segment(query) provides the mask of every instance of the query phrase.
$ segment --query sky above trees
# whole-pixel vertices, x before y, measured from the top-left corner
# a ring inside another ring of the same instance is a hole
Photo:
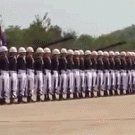
[[[134,24],[135,16],[135,1],[131,0],[82,0],[39,0],[5,0],[0,2],[0,14],[2,14],[3,23],[4,25],[3,29],[7,28],[10,25],[18,25],[22,27],[20,28],[27,28],[34,19],[36,14],[43,16],[46,12],[50,13],[48,15],[51,20],[52,25],[56,25],[60,26],[63,30],[64,31],[76,31],[77,35],[86,34],[88,34],[96,37],[100,35],[112,32],[116,30],[124,28],[133,24]]]

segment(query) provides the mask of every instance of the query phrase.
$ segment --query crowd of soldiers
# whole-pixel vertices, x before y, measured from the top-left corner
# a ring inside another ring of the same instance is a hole
[[[28,102],[32,102],[32,96],[36,94],[36,101],[40,101],[42,95],[44,101],[49,99],[50,95],[52,98],[52,100],[55,100],[57,94],[61,100],[63,98],[63,94],[65,94],[67,99],[71,98],[71,93],[73,98],[82,98],[84,94],[85,97],[94,96],[94,92],[97,92],[97,96],[101,96],[101,90],[105,96],[110,95],[117,95],[119,90],[122,95],[124,90],[128,94],[133,94],[135,91],[135,52],[127,52],[99,51],[95,51],[85,50],[87,51],[79,50],[67,50],[63,47],[61,50],[57,49],[53,49],[52,51],[48,48],[44,48],[38,47],[35,52],[32,47],[25,48],[21,46],[17,51],[17,47],[11,47],[8,51],[8,47],[2,46],[0,49],[0,103],[3,104],[5,103],[6,99],[9,99],[12,104],[16,98],[18,103],[23,102],[23,98],[26,97]]]

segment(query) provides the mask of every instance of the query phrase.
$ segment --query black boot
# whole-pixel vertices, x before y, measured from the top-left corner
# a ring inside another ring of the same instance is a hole
[[[27,99],[28,104],[30,101],[31,103],[32,98],[31,100],[31,96],[28,96]]]
[[[104,91],[104,96],[107,96],[107,90]]]
[[[115,95],[118,95],[118,91],[116,89],[115,91]]]
[[[37,95],[37,102],[41,101],[40,100],[40,95]]]
[[[18,99],[18,103],[21,103],[22,101],[22,96],[19,96]]]
[[[67,99],[70,99],[70,94],[68,92],[67,97]]]
[[[101,96],[100,91],[97,91],[97,96],[100,97]]]
[[[113,91],[111,89],[110,91],[110,96],[114,95],[113,94]]]
[[[94,96],[94,92],[92,90],[91,95],[92,99]]]
[[[123,89],[120,90],[120,95],[123,95]]]
[[[63,95],[61,94],[59,94],[59,100],[62,100],[63,99]]]

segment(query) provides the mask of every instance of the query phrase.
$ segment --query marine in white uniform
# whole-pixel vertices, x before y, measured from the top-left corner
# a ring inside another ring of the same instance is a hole
[[[74,53],[73,62],[74,60],[74,67],[73,71],[74,75],[74,88],[75,90],[73,96],[75,98],[77,98],[77,94],[81,93],[80,92],[80,72],[79,71],[80,67],[80,63],[79,56],[80,54],[78,50],[75,50]]]
[[[44,96],[44,100],[49,100],[49,92],[50,94],[52,84],[50,83],[52,83],[51,76],[51,67],[52,69],[51,60],[51,50],[47,47],[45,48],[44,49],[44,55],[43,59],[44,63],[44,70],[43,68],[44,72],[44,85],[43,83],[44,87],[43,90]]]
[[[92,63],[90,58],[91,54],[91,51],[90,50],[86,50],[85,53],[84,65],[85,77],[85,89],[86,97],[90,96],[89,95],[89,92],[91,92],[92,84],[92,69],[91,71],[92,67]]]
[[[40,97],[43,93],[43,64],[44,66],[43,59],[43,55],[44,51],[43,48],[39,47],[38,47],[36,51],[35,62],[35,67],[34,65],[35,71],[35,88],[36,92],[35,90],[37,97],[37,101],[40,101]]]
[[[9,62],[7,57],[7,53],[8,51],[7,47],[3,46],[1,47],[0,48],[0,101],[3,105],[5,103],[5,99],[8,98],[10,98],[9,83]]]
[[[18,103],[21,102],[22,102],[22,98],[25,96],[26,84],[27,77],[26,76],[26,51],[24,47],[20,47],[18,51],[17,63],[17,67],[18,79],[18,90],[17,94],[18,98]]]
[[[115,77],[116,81],[115,86],[115,95],[118,95],[118,91],[120,90],[121,82],[121,65],[120,54],[117,50],[115,53],[115,59],[114,57],[115,63]]]
[[[79,50],[80,54],[80,58],[79,56],[80,62],[80,82],[81,80],[80,85],[80,89],[81,89],[79,97],[82,97],[82,92],[85,91],[85,78],[84,65],[84,51],[83,50]]]
[[[67,50],[64,48],[61,49],[61,54],[59,58],[59,76],[60,80],[59,81],[59,86],[57,94],[58,93],[59,94],[59,98],[62,99],[62,94],[66,94],[67,95],[68,94],[67,81],[67,58],[66,60]]]
[[[31,99],[33,94],[34,94],[34,63],[35,65],[34,61],[35,62],[33,57],[34,51],[32,47],[28,47],[26,50],[26,70],[27,76],[26,89],[27,101],[29,102],[33,100]]]
[[[121,54],[121,81],[120,94],[122,95],[123,94],[123,90],[126,90],[127,92],[127,86],[128,82],[127,75],[127,67],[126,56],[126,52],[123,51],[119,54]]]
[[[58,72],[59,68],[59,57],[60,53],[59,49],[54,49],[52,52],[52,56],[51,60],[52,64],[52,85],[50,93],[53,97],[53,100],[57,99],[56,98],[56,96],[55,95],[58,90],[59,76]]]
[[[97,64],[97,88],[98,92],[97,90],[97,96],[100,96],[100,92],[102,88],[103,84],[103,72],[104,68],[103,57],[103,52],[102,51],[98,51]]]
[[[9,81],[10,95],[10,102],[12,103],[15,97],[16,99],[17,97],[17,90],[18,90],[17,86],[18,82],[17,73],[17,51],[16,47],[11,47],[9,50],[9,58],[8,56],[9,64],[9,74],[10,76]]]
[[[67,53],[67,81],[68,93],[68,97],[66,98],[68,98],[71,96],[69,95],[74,93],[74,78],[73,69],[74,65],[73,58],[74,53],[73,50],[69,49]]]

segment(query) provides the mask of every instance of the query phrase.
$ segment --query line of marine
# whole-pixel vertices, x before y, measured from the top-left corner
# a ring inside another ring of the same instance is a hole
[[[126,52],[100,51],[102,50],[96,51],[85,50],[87,51],[79,50],[75,50],[62,48],[61,50],[57,49],[52,50],[47,47],[43,49],[44,48],[38,47],[35,52],[32,47],[26,47],[28,48],[20,47],[17,51],[17,47],[12,47],[8,49],[6,46],[1,46],[0,49],[0,104],[5,104],[7,100],[11,103],[19,103],[24,102],[24,98],[28,100],[25,102],[33,102],[50,100],[56,100],[56,96],[60,99],[66,99],[88,97],[94,97],[95,93],[97,93],[97,96],[101,96],[102,92],[104,96],[111,95],[116,95],[125,93],[126,94],[135,94],[135,52]],[[33,96],[36,96],[34,101]]]

